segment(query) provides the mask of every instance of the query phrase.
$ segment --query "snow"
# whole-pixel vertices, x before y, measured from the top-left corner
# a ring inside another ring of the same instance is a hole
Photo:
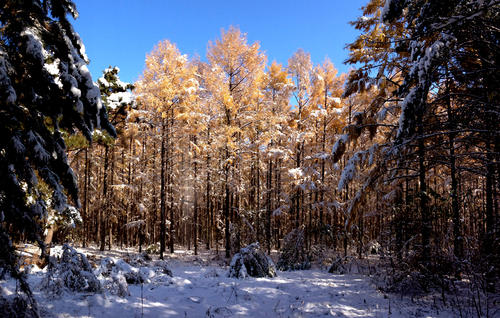
[[[341,103],[341,99],[338,97],[334,97],[332,98],[333,100],[336,104],[340,104]]]
[[[272,215],[275,216],[280,216],[285,212],[287,211],[289,207],[287,206],[281,206],[279,207],[272,212]]]
[[[268,150],[267,154],[268,158],[276,159],[280,159],[287,158],[287,154],[285,151],[285,150],[277,148],[272,148]]]
[[[322,152],[315,154],[314,157],[315,158],[323,160],[326,160],[330,158],[331,156],[331,154],[325,152]]]
[[[102,108],[101,96],[99,88],[92,80],[91,74],[86,64],[81,64],[79,67],[79,71],[81,76],[82,76],[87,89],[87,93],[86,96],[88,100],[94,103],[96,103],[98,111]],[[97,117],[98,127],[100,127],[99,118],[100,117]]]
[[[123,105],[127,105],[133,103],[134,99],[134,97],[132,93],[128,91],[124,92],[119,92],[111,94],[107,99],[107,104],[110,108],[115,109]]]
[[[44,69],[50,74],[55,77],[59,76],[59,67],[60,59],[56,59],[54,62],[50,63],[45,63],[44,65]]]
[[[71,92],[73,95],[74,96],[78,98],[82,97],[81,96],[81,90],[73,86],[72,88],[71,86]]]
[[[98,83],[105,87],[109,87],[110,85],[108,81],[103,77],[101,77],[98,79]]]
[[[235,317],[239,316],[254,317],[446,317],[455,317],[457,313],[436,304],[436,300],[426,303],[398,295],[385,294],[376,289],[369,277],[354,273],[341,275],[331,274],[324,269],[317,268],[299,271],[278,271],[277,277],[254,278],[250,277],[240,279],[227,277],[228,269],[223,257],[209,251],[202,251],[199,256],[193,255],[192,251],[178,250],[173,254],[166,254],[166,261],[141,262],[133,248],[100,252],[94,247],[84,249],[79,247],[77,251],[86,254],[91,263],[95,261],[94,272],[104,288],[102,292],[77,292],[63,287],[59,293],[52,293],[46,289],[47,268],[40,269],[34,265],[25,267],[29,282],[39,305],[42,317]],[[7,277],[0,280],[0,295],[11,298],[16,292],[16,281]],[[133,272],[144,278],[144,283],[126,283],[125,276]],[[51,248],[51,256],[62,258],[64,248],[60,246]],[[162,264],[167,264],[172,271],[173,277],[160,271]],[[119,282],[124,289],[119,292],[110,288],[113,283]]]
[[[362,162],[366,153],[365,151],[358,151],[351,157],[346,165],[342,171],[340,179],[338,183],[338,191],[341,191],[354,177],[356,173],[357,169],[358,164],[359,166]]]
[[[288,170],[288,174],[294,179],[299,179],[304,176],[304,171],[300,168],[293,168]]]

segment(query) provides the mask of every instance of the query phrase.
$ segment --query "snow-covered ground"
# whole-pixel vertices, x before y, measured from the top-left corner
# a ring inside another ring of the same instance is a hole
[[[237,317],[322,317],[326,316],[341,317],[455,317],[451,310],[443,312],[435,306],[425,307],[392,295],[385,295],[375,289],[368,278],[360,275],[334,275],[318,269],[288,272],[278,271],[278,276],[274,278],[256,278],[236,279],[227,277],[228,269],[216,263],[224,264],[224,260],[207,251],[196,257],[189,251],[181,251],[171,256],[167,254],[167,261],[173,274],[172,278],[157,280],[153,277],[149,283],[134,285],[129,285],[130,296],[121,297],[106,291],[99,293],[76,293],[67,291],[60,295],[52,295],[42,289],[41,282],[48,270],[33,270],[29,276],[29,280],[44,317]],[[89,259],[96,261],[104,255],[116,261],[127,256],[126,251],[98,253],[95,249],[77,249],[81,252],[90,255]],[[14,292],[15,284],[13,280],[0,281],[4,296]]]

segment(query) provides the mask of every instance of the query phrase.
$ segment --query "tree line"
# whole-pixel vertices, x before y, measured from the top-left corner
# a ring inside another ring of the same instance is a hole
[[[258,240],[268,250],[281,248],[283,238],[294,229],[303,230],[307,248],[323,245],[348,255],[351,251],[362,258],[368,245],[376,241],[382,245],[382,250],[400,263],[418,267],[423,264],[426,271],[459,273],[471,262],[484,265],[483,270],[493,277],[498,263],[498,236],[499,142],[496,52],[494,48],[498,7],[494,3],[426,4],[408,1],[406,7],[399,2],[373,0],[363,7],[363,16],[351,24],[363,33],[348,47],[350,55],[346,63],[359,66],[347,75],[338,75],[330,60],[315,66],[306,52],[298,49],[284,66],[275,62],[268,65],[258,43],[248,44],[246,36],[233,26],[208,46],[206,61],[190,60],[168,41],[161,41],[148,56],[144,73],[135,85],[136,107],[130,109],[124,128],[128,133],[116,140],[114,171],[102,170],[102,162],[85,175],[98,185],[87,206],[93,223],[91,240],[109,244],[149,246],[158,242],[160,255],[177,244],[198,250],[201,243],[206,249],[224,247],[227,258],[241,246]],[[111,197],[103,198],[104,179],[109,183]],[[103,149],[95,148],[95,159],[102,160]],[[110,206],[103,213],[99,200]],[[80,162],[91,160],[80,155]]]
[[[381,253],[402,268],[413,268],[425,274],[459,275],[472,269],[484,275],[487,288],[492,291],[499,273],[499,230],[498,195],[500,187],[499,93],[498,47],[499,1],[448,0],[444,1],[370,0],[362,9],[363,15],[351,24],[362,33],[348,47],[350,54],[346,62],[355,68],[347,75],[339,74],[329,60],[314,66],[309,54],[300,49],[290,57],[286,66],[267,60],[258,43],[248,43],[246,35],[234,27],[222,32],[220,38],[209,44],[205,61],[181,54],[172,42],[162,40],[148,56],[142,77],[134,84],[120,82],[117,68],[108,68],[94,84],[87,67],[88,61],[79,35],[74,32],[67,16],[78,16],[72,1],[53,0],[28,2],[6,1],[0,6],[0,116],[3,123],[0,156],[0,265],[20,279],[24,292],[30,292],[17,266],[16,245],[25,241],[37,241],[42,248],[54,241],[73,240],[84,245],[97,243],[101,250],[115,246],[137,246],[163,255],[179,245],[199,251],[201,243],[207,249],[223,249],[227,258],[245,244],[257,241],[268,251],[282,248],[285,236],[293,230],[302,231],[309,252],[320,246],[362,258],[374,241],[381,245]]]

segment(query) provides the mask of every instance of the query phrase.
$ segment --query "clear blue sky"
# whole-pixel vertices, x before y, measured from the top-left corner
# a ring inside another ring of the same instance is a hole
[[[231,25],[237,26],[247,34],[250,43],[258,41],[268,57],[268,62],[276,61],[286,65],[289,58],[299,47],[310,53],[314,64],[321,63],[327,55],[341,72],[346,72],[349,68],[341,63],[347,58],[346,44],[353,41],[358,33],[347,23],[361,15],[360,8],[368,0],[252,0],[239,1],[204,0],[75,0],[80,16],[74,23],[75,30],[81,35],[91,62],[89,67],[95,79],[101,75],[102,70],[110,65],[121,67],[120,78],[133,83],[143,71],[145,57],[160,40],[167,39],[176,44],[182,53],[191,56],[197,53],[204,61],[208,42],[219,38],[221,29],[226,29]]]

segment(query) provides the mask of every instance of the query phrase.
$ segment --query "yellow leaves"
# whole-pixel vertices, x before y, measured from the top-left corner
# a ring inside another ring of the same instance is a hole
[[[223,102],[226,108],[229,109],[233,109],[234,104],[233,103],[233,96],[228,92],[224,92],[222,98],[223,98]]]
[[[227,135],[230,139],[231,138],[237,135],[237,134],[242,132],[242,131],[239,127],[235,126],[228,126],[226,129],[226,137]]]
[[[241,107],[239,102],[242,98],[250,96],[258,87],[264,70],[265,56],[260,50],[260,46],[258,43],[248,44],[246,34],[242,34],[240,30],[232,26],[227,31],[221,30],[221,39],[216,40],[215,43],[210,42],[207,51],[207,56],[209,63],[207,75],[211,75],[206,79],[208,83],[207,87],[211,93],[215,95],[231,108],[237,108]],[[229,94],[233,100],[232,102],[227,95],[225,94]],[[217,82],[219,85],[212,85]],[[234,107],[230,105],[235,103]]]
[[[187,108],[196,103],[198,97],[199,83],[196,78],[196,68],[194,64],[189,62],[187,56],[180,53],[175,44],[165,40],[158,43],[153,50],[146,56],[146,67],[140,80],[136,85],[135,93],[140,97],[141,104],[145,107],[152,109],[162,118],[168,118],[170,114],[174,115],[185,112]]]

